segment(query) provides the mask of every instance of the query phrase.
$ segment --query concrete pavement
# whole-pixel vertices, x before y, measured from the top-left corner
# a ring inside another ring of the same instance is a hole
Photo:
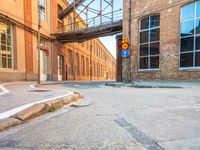
[[[9,149],[30,149],[43,150],[50,149],[55,150],[60,149],[69,150],[73,149],[88,150],[116,150],[120,149],[127,150],[141,150],[145,149],[154,150],[160,149],[171,150],[200,150],[200,97],[199,88],[182,88],[178,89],[162,88],[132,88],[122,87],[118,88],[108,87],[104,87],[102,83],[70,83],[72,84],[57,85],[43,85],[39,87],[45,88],[48,86],[48,88],[68,90],[74,90],[80,92],[86,100],[92,100],[92,105],[86,105],[85,107],[67,106],[60,110],[37,118],[25,124],[1,133],[0,134],[0,149],[4,150]]]

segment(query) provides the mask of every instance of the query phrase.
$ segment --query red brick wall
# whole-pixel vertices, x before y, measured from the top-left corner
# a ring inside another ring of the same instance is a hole
[[[179,43],[180,37],[180,11],[182,6],[186,4],[195,1],[193,0],[132,0],[132,8],[131,39],[132,63],[133,79],[200,79],[200,70],[196,69],[190,70],[179,70],[179,49],[180,41]],[[156,71],[146,71],[142,72],[138,71],[138,55],[139,47],[138,49],[139,39],[139,21],[142,17],[154,14],[158,14],[156,13],[160,14],[160,70]],[[128,9],[124,9],[124,34],[128,36]],[[124,7],[128,7],[128,0],[124,0]]]
[[[25,55],[26,69],[26,73],[33,73],[33,39],[32,35],[33,36],[31,32],[25,30],[24,32],[25,34]],[[32,28],[32,0],[24,0],[24,24],[29,27]],[[20,38],[19,36],[18,38]]]

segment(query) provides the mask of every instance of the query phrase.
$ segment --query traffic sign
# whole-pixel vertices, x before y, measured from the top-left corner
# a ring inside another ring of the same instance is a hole
[[[122,57],[128,57],[129,55],[129,51],[127,50],[122,50]]]
[[[122,43],[122,50],[127,50],[129,46],[128,43],[124,43],[123,45]]]
[[[124,43],[128,43],[128,39],[124,36],[122,40],[122,45]]]
[[[124,36],[122,40],[122,46],[121,44],[122,50],[127,50],[129,47],[128,39]]]

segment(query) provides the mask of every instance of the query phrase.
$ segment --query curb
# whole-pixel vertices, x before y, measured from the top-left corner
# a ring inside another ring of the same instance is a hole
[[[120,83],[114,84],[116,83],[107,83],[109,84],[105,84],[105,86],[114,87],[118,88],[123,87],[138,88],[185,88],[181,86],[177,86],[163,85],[152,85],[138,84],[134,84],[136,83],[132,84],[128,83],[129,84],[125,83],[119,84]]]
[[[0,132],[1,132],[15,126],[22,124],[28,120],[29,120],[42,115],[46,113],[51,112],[63,107],[63,106],[68,104],[72,102],[78,101],[81,97],[79,93],[75,92],[71,95],[66,97],[56,99],[51,101],[45,102],[38,104],[36,104],[14,115],[8,118],[0,120]]]

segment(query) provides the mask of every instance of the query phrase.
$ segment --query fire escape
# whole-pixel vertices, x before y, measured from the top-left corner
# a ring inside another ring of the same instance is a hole
[[[66,43],[71,42],[81,42],[95,38],[100,37],[112,35],[123,32],[122,31],[122,23],[123,25],[122,16],[122,9],[120,9],[114,10],[114,2],[115,0],[71,0],[71,2],[68,7],[60,12],[58,16],[59,19],[62,20],[66,17],[68,17],[70,14],[73,15],[73,21],[61,27],[59,27],[58,32],[54,35],[55,39],[60,40],[58,41]]]

